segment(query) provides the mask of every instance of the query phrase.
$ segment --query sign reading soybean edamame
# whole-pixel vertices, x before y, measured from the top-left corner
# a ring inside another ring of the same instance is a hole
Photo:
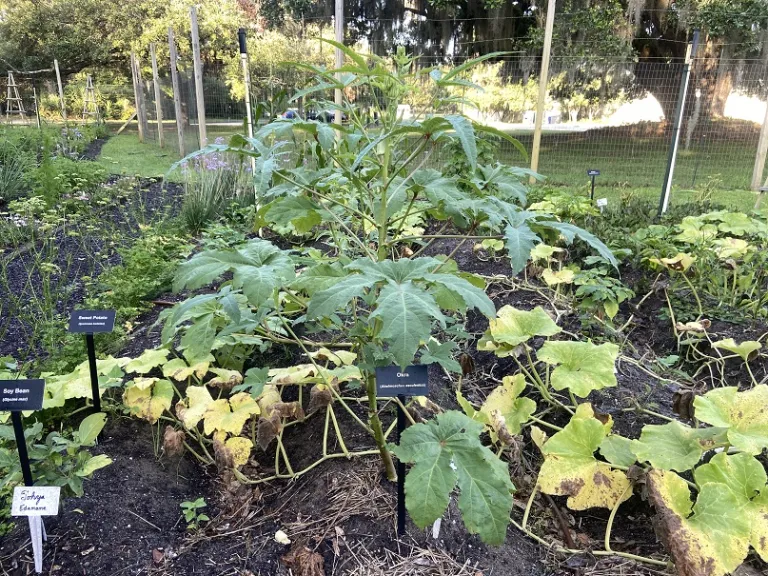
[[[390,397],[399,395],[410,396],[423,396],[428,394],[428,365],[413,365],[405,368],[405,369],[395,366],[376,368],[377,396]]]
[[[14,412],[31,410],[32,411],[42,409],[44,394],[44,380],[40,379],[18,379],[16,380],[0,380],[0,412],[9,411]]]
[[[112,332],[114,326],[116,314],[116,310],[76,310],[71,313],[68,330],[75,333],[95,333]]]
[[[60,493],[61,488],[56,486],[17,486],[14,490],[12,505],[11,515],[15,517],[22,516],[53,516],[58,514]]]

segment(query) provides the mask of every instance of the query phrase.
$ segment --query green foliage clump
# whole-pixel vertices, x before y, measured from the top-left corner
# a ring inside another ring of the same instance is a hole
[[[90,199],[90,195],[94,193],[100,184],[106,180],[106,173],[102,167],[92,162],[78,161],[62,156],[52,158],[45,158],[39,166],[29,174],[33,193],[44,198],[49,206],[53,206],[61,200],[76,200],[85,201]]]

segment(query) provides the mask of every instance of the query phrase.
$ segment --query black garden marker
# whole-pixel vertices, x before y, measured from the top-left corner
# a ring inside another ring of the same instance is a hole
[[[376,369],[377,396],[384,397],[397,397],[399,401],[397,411],[397,434],[396,441],[399,445],[401,435],[405,428],[405,414],[403,408],[406,401],[406,396],[422,396],[428,393],[428,365],[413,365],[403,369],[396,366],[385,367]],[[398,459],[397,468],[398,495],[397,500],[397,535],[402,536],[405,532],[405,464]]]
[[[600,170],[596,169],[588,169],[587,174],[591,179],[591,187],[590,200],[594,200],[595,186],[595,177],[600,175]]]
[[[68,330],[74,333],[85,333],[93,400],[95,412],[101,412],[99,386],[95,350],[94,333],[112,332],[115,323],[116,311],[112,310],[76,310],[71,313]]]
[[[24,482],[26,486],[33,486],[33,481],[25,437],[21,412],[38,410],[42,409],[44,394],[44,379],[19,379],[17,380],[0,380],[0,411],[10,411]]]

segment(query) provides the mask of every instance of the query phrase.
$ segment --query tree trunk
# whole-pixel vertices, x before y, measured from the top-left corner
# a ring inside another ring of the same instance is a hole
[[[712,102],[712,115],[720,117],[724,115],[725,105],[732,88],[733,67],[734,61],[732,58],[733,49],[728,38],[726,38],[720,53]]]

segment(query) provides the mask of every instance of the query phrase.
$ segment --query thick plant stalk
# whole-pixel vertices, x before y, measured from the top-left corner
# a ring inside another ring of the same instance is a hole
[[[390,481],[395,481],[397,477],[391,454],[387,447],[386,442],[378,412],[375,377],[372,374],[367,381],[367,394],[369,402],[369,420],[371,428],[384,465],[387,477]]]

